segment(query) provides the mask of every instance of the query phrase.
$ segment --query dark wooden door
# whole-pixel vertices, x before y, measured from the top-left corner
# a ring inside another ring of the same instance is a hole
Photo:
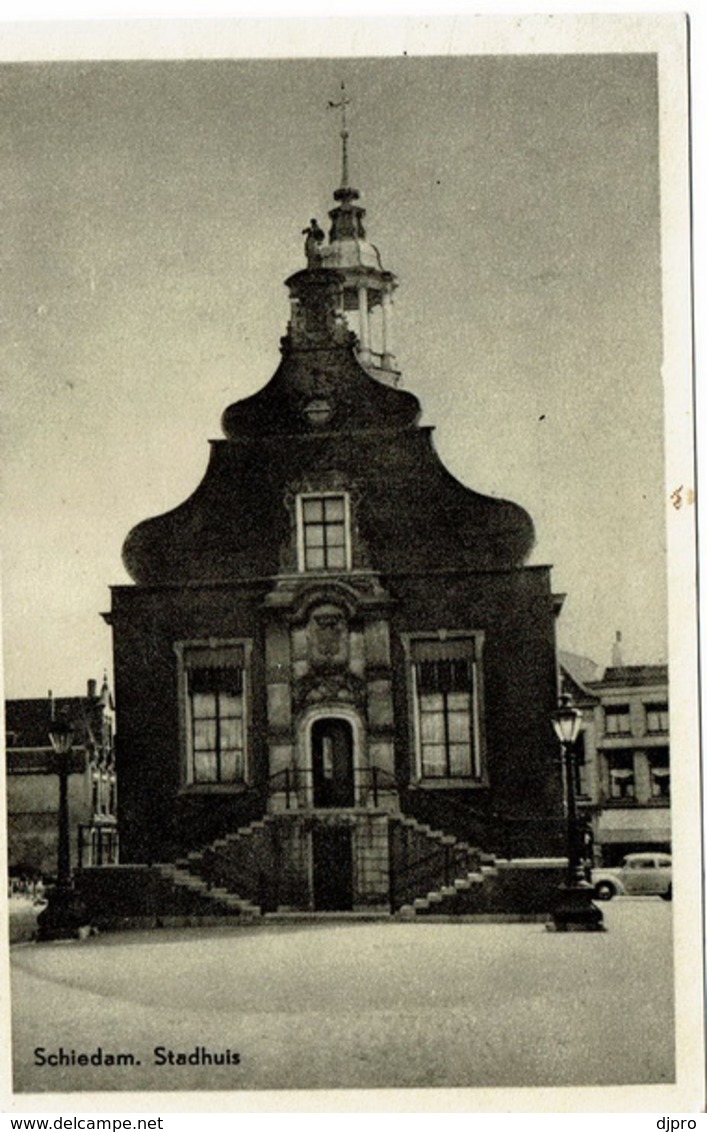
[[[318,719],[313,723],[311,734],[313,786],[313,798],[315,807],[350,807],[354,805],[353,742],[352,727],[347,721],[335,718]]]
[[[353,908],[353,871],[352,830],[348,827],[322,826],[315,827],[312,834],[313,872],[313,888],[314,906],[316,910],[331,911],[347,911]]]

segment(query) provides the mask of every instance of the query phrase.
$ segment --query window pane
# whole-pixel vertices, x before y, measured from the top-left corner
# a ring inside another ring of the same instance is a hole
[[[216,724],[214,720],[194,720],[194,751],[215,751],[216,747]]]
[[[194,757],[194,778],[195,782],[217,782],[217,777],[216,756],[212,753],[199,752],[195,752]]]
[[[305,554],[305,565],[307,569],[324,569],[324,552],[323,548],[307,548]]]
[[[628,709],[620,707],[618,708],[606,708],[606,731],[610,734],[630,734],[630,714]]]
[[[451,776],[467,776],[471,773],[470,751],[470,747],[468,743],[464,744],[450,744],[449,753],[449,771]]]
[[[192,697],[192,705],[193,715],[195,719],[214,718],[216,713],[216,702],[215,697],[212,693],[195,692]]]
[[[634,781],[633,774],[629,772],[613,771],[611,774],[611,796],[617,798],[630,797],[634,797]]]
[[[422,713],[429,711],[443,711],[444,705],[444,697],[440,694],[424,694],[420,696],[420,709]]]
[[[454,712],[448,714],[448,729],[449,739],[452,743],[457,742],[468,743],[470,734],[470,721],[468,712]]]
[[[321,499],[316,498],[314,499],[305,499],[302,504],[303,512],[303,516],[306,523],[315,522],[321,522],[323,519],[323,504]]]
[[[650,705],[646,707],[646,718],[648,730],[652,732],[667,732],[669,727],[669,722],[668,709],[666,705]]]
[[[228,782],[234,782],[243,781],[243,762],[241,752],[235,751],[223,751],[221,758],[221,781]]]
[[[330,522],[338,520],[343,522],[344,518],[344,498],[339,495],[334,497],[326,497],[324,501],[326,520]]]
[[[305,545],[308,547],[320,547],[324,545],[324,529],[322,525],[313,525],[305,527]]]
[[[327,565],[329,568],[338,569],[345,567],[345,548],[336,546],[332,547],[329,547],[327,553]]]
[[[422,747],[422,769],[423,775],[430,777],[446,777],[446,763],[444,747],[431,745]]]
[[[325,779],[331,780],[334,776],[334,753],[332,740],[330,736],[322,736],[322,749],[321,764],[322,774]]]
[[[345,546],[345,531],[343,525],[335,524],[326,527],[326,541],[329,546]]]
[[[421,715],[420,720],[421,737],[423,744],[432,743],[444,744],[444,718],[443,713],[435,713],[427,712]]]
[[[468,713],[470,705],[470,696],[468,692],[450,692],[447,697],[447,701],[450,711],[464,711]]]
[[[238,695],[223,693],[220,698],[219,702],[220,714],[221,718],[240,718],[242,715],[242,697]]]
[[[220,734],[222,751],[229,750],[240,749],[242,745],[242,734],[241,721],[238,719],[227,719],[222,721]]]

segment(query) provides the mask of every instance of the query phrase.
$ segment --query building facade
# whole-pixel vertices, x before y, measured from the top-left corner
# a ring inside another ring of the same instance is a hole
[[[562,666],[565,685],[582,711],[584,723],[578,770],[578,783],[586,813],[592,824],[595,862],[607,866],[619,865],[627,853],[653,850],[671,852],[669,699],[667,666],[613,664],[600,675],[581,680],[576,659],[563,658]]]
[[[305,231],[306,267],[289,277],[290,315],[278,370],[263,390],[226,408],[204,479],[191,497],[173,511],[139,524],[127,537],[123,559],[135,584],[113,587],[111,612],[119,741],[121,859],[127,863],[193,871],[220,891],[238,892],[261,910],[393,909],[430,885],[429,861],[467,874],[466,851],[539,858],[563,852],[562,779],[550,718],[558,697],[554,623],[560,604],[551,591],[549,567],[525,565],[535,537],[530,517],[514,503],[480,494],[460,484],[441,464],[413,393],[403,391],[389,339],[395,278],[367,238],[358,192],[348,186],[345,163],[343,185],[335,193],[327,237],[314,219]]]
[[[6,789],[8,828],[8,863],[11,875],[28,877],[51,877],[57,872],[59,785],[57,756],[51,745],[49,734],[54,720],[63,719],[70,725],[73,733],[73,746],[68,758],[68,795],[71,836],[72,865],[83,867],[113,864],[118,860],[116,778],[114,759],[114,716],[112,699],[106,680],[98,692],[96,680],[88,680],[86,696],[9,700],[5,706],[6,755]]]

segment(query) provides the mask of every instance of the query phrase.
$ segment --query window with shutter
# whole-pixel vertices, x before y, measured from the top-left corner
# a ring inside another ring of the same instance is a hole
[[[482,777],[482,762],[479,685],[480,642],[475,636],[455,636],[445,640],[418,638],[410,639],[411,679],[415,721],[417,777],[424,781],[464,780],[479,781]]]
[[[247,779],[246,651],[243,645],[217,643],[212,645],[190,644],[181,649],[185,697],[184,712],[187,752],[187,781],[195,785],[245,783]]]

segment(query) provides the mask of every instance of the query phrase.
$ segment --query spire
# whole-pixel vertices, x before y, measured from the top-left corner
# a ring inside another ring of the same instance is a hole
[[[315,217],[301,233],[305,238],[306,271],[297,273],[286,281],[291,295],[291,316],[286,342],[301,345],[326,338],[343,345],[353,337],[359,362],[371,375],[386,384],[396,385],[400,376],[391,348],[392,316],[392,296],[396,286],[395,275],[384,269],[377,247],[367,240],[364,224],[365,210],[359,202],[359,192],[349,184],[347,108],[352,104],[342,81],[340,99],[328,103],[329,108],[341,112],[341,185],[333,193],[335,205],[329,212],[330,225],[327,238]]]
[[[342,165],[341,188],[345,189],[349,187],[348,182],[349,178],[348,167],[348,141],[349,135],[347,124],[346,109],[352,103],[346,94],[345,84],[342,80],[341,85],[341,96],[339,101],[335,102],[330,100],[328,104],[331,109],[341,109],[341,126],[340,135],[342,143]]]
[[[615,636],[615,640],[612,645],[611,662],[611,667],[622,667],[624,663],[623,659],[622,644],[622,632],[617,630]]]
[[[112,699],[108,682],[107,670],[104,670],[103,681],[100,696],[100,704],[104,710],[113,708]]]
[[[365,239],[365,230],[363,224],[365,210],[353,203],[359,199],[359,192],[349,185],[348,146],[349,133],[347,121],[347,109],[351,104],[351,99],[347,96],[344,81],[341,85],[341,98],[337,101],[328,101],[329,108],[341,111],[341,125],[340,134],[342,150],[341,185],[333,194],[335,200],[339,203],[338,207],[331,211],[332,227],[330,233],[330,240],[345,239]]]

